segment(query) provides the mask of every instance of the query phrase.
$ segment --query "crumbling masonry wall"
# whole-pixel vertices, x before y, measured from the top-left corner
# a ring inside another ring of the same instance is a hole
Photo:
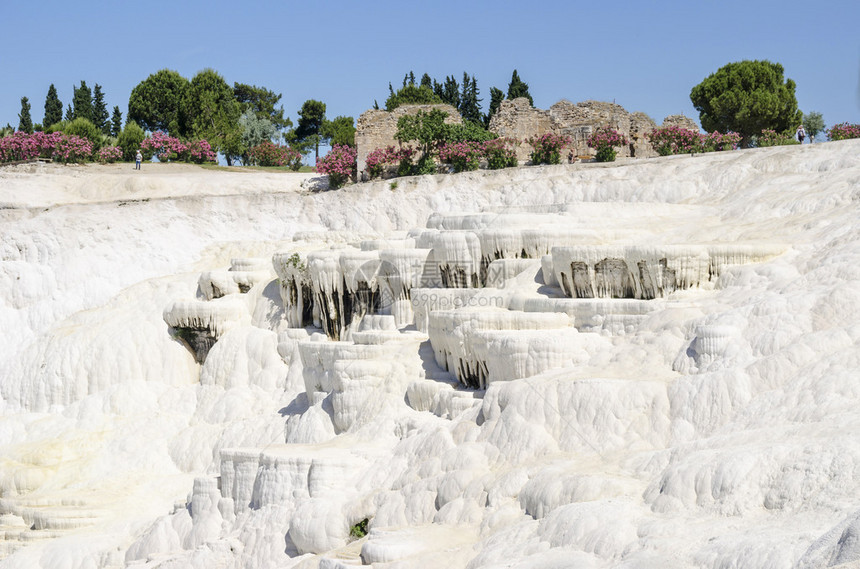
[[[587,146],[586,140],[596,128],[612,128],[624,135],[631,141],[629,146],[618,149],[618,157],[651,157],[657,155],[644,136],[658,125],[644,112],[630,113],[616,103],[589,100],[575,104],[567,100],[561,100],[545,110],[532,107],[526,97],[512,100],[504,100],[490,121],[489,130],[502,137],[514,138],[523,141],[517,149],[517,157],[520,162],[528,162],[532,148],[524,140],[550,132],[556,134],[569,136],[572,140],[572,153],[578,157],[594,156],[595,152]],[[445,122],[458,123],[463,121],[456,109],[449,105],[404,105],[390,112],[382,110],[369,110],[362,114],[357,121],[356,140],[358,168],[359,176],[364,171],[367,156],[373,149],[398,144],[394,136],[396,132],[398,119],[406,114],[415,114],[420,110],[441,109],[449,115]],[[693,120],[683,115],[672,115],[665,118],[662,126],[676,125],[699,132],[699,128]]]
[[[448,114],[445,122],[449,124],[462,124],[462,119],[457,109],[450,105],[444,104],[427,104],[425,105],[402,105],[391,111],[371,109],[361,114],[357,121],[356,126],[355,140],[357,153],[357,170],[360,180],[365,169],[366,160],[369,153],[375,149],[399,144],[395,137],[398,120],[404,115],[414,115],[421,111],[428,112],[433,109],[438,109]]]

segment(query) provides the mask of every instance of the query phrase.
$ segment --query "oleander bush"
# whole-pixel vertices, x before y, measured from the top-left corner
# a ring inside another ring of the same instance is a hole
[[[483,148],[484,154],[487,161],[487,165],[488,169],[499,169],[517,166],[518,162],[515,148],[518,144],[517,140],[509,138],[497,138],[484,142]]]
[[[779,133],[771,129],[763,129],[760,134],[756,135],[755,140],[755,146],[762,148],[785,145],[800,144],[794,137],[792,134],[784,133]]]
[[[291,170],[296,171],[300,168],[302,156],[300,152],[288,146],[277,145],[269,141],[265,141],[249,149],[249,160],[252,165],[267,167],[279,167],[288,166]]]
[[[610,128],[598,128],[591,134],[587,140],[587,145],[596,150],[596,161],[601,162],[610,162],[615,160],[616,156],[616,152],[615,147],[625,146],[629,144],[629,140],[625,136]]]
[[[464,141],[462,142],[446,142],[440,145],[438,150],[440,160],[444,163],[451,164],[455,173],[476,170],[480,167],[480,161],[484,154],[483,144],[475,141]]]
[[[860,138],[860,124],[851,124],[844,122],[833,126],[825,131],[827,136],[828,140],[834,141]]]
[[[531,154],[531,162],[536,165],[541,164],[560,164],[562,149],[570,145],[571,141],[570,137],[563,135],[557,135],[553,133],[547,133],[540,136],[534,136],[525,141],[532,146],[533,150]]]
[[[356,170],[356,150],[346,145],[334,145],[329,153],[324,157],[319,159],[316,165],[316,172],[328,175],[329,186],[332,190],[341,187],[348,181],[355,178]]]

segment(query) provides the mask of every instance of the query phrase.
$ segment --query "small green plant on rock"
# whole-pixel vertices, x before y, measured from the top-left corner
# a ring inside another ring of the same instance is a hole
[[[366,536],[368,532],[368,525],[370,519],[366,518],[353,525],[350,529],[350,536],[356,539],[360,539]]]

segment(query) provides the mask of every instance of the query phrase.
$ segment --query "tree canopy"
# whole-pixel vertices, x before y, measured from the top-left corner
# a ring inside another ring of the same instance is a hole
[[[411,104],[438,104],[444,101],[428,86],[423,84],[417,85],[409,83],[405,85],[395,93],[389,84],[390,94],[385,103],[385,107],[387,111],[391,111],[402,105]]]
[[[292,127],[292,121],[284,116],[284,110],[282,106],[275,108],[282,97],[281,93],[276,93],[263,87],[238,83],[234,83],[233,89],[234,97],[240,105],[242,113],[250,108],[259,119],[267,119],[278,129]]]
[[[27,97],[21,97],[21,111],[19,114],[19,121],[18,130],[29,134],[33,134],[33,125],[30,112],[31,106]]]
[[[355,134],[356,130],[353,117],[339,116],[330,121],[326,119],[321,128],[320,134],[325,139],[329,140],[332,146],[339,145],[346,145],[351,147],[355,147]]]
[[[523,97],[527,98],[531,106],[534,106],[534,102],[532,97],[529,92],[529,86],[521,80],[516,69],[514,69],[512,75],[511,81],[509,84],[507,94],[507,100]]]
[[[691,101],[700,114],[701,125],[706,131],[735,132],[741,134],[743,144],[748,145],[751,137],[760,133],[764,129],[770,129],[782,133],[792,133],[802,120],[802,114],[798,109],[795,93],[795,83],[790,79],[783,79],[783,65],[764,60],[754,61],[746,60],[725,65],[693,88],[690,95]]]
[[[240,114],[240,108],[233,95],[233,90],[226,82],[222,76],[212,69],[205,69],[195,75],[189,83],[182,102],[181,109],[187,119],[185,131],[193,137],[206,139],[214,151],[223,153],[229,164],[242,153],[241,140],[241,131],[238,121]]]
[[[185,134],[186,129],[184,116],[182,112],[182,104],[189,86],[189,81],[176,72],[168,69],[162,69],[138,84],[132,91],[129,99],[128,110],[128,120],[136,122],[146,130],[153,131],[160,130],[165,131],[175,136]]]
[[[313,144],[315,151],[315,158],[319,159],[319,146],[322,136],[320,132],[325,121],[326,104],[320,101],[309,99],[304,102],[298,113],[299,117],[295,134],[298,140]]]
[[[43,127],[46,128],[53,124],[60,122],[63,118],[63,107],[62,103],[58,97],[57,91],[53,83],[51,84],[47,92],[44,108],[44,112]]]
[[[821,112],[811,111],[803,117],[803,121],[804,127],[808,135],[813,138],[819,133],[824,131],[825,125]]]
[[[81,81],[80,87],[74,88],[72,107],[72,119],[83,118],[91,122],[93,121],[93,105],[92,92],[85,81]]]
[[[93,92],[92,107],[92,121],[95,126],[101,130],[104,134],[109,135],[110,131],[109,115],[104,98],[104,94],[100,85],[99,84],[95,84]]]

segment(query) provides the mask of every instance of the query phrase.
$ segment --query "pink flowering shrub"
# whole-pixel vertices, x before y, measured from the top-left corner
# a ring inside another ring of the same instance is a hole
[[[700,133],[691,130],[676,126],[669,126],[656,128],[646,135],[655,151],[661,156],[666,156],[674,154],[692,153],[701,151],[702,145],[702,138]]]
[[[442,162],[452,164],[455,173],[466,171],[477,170],[480,164],[480,160],[484,153],[483,147],[482,143],[471,141],[465,141],[461,142],[446,142],[439,145],[438,149],[439,157]]]
[[[610,128],[597,128],[589,137],[586,144],[597,151],[596,158],[597,162],[607,162],[614,161],[616,157],[615,147],[624,146],[628,145],[629,141],[625,136]]]
[[[212,149],[208,141],[203,139],[187,143],[188,151],[188,158],[193,162],[199,164],[216,161],[216,154]]]
[[[100,149],[97,153],[98,161],[103,164],[113,163],[122,158],[122,149],[117,146],[107,146]]]
[[[834,141],[860,138],[860,124],[850,124],[845,122],[833,126],[825,131],[827,136],[828,140]]]
[[[93,150],[92,143],[86,138],[80,137],[73,135],[62,135],[55,148],[52,156],[53,160],[65,163],[82,162],[88,161],[92,156]]]
[[[407,163],[406,170],[411,169],[411,157],[413,153],[412,149],[408,147],[398,148],[390,145],[384,148],[377,148],[370,152],[367,157],[365,162],[369,178],[372,179],[382,176],[387,168],[396,164],[399,165],[405,160]]]
[[[724,134],[718,131],[714,131],[706,135],[700,135],[701,147],[701,151],[705,152],[729,150],[736,150],[740,144],[741,138],[740,134],[730,131]]]
[[[300,152],[287,146],[276,145],[269,141],[265,141],[249,150],[249,160],[252,165],[267,167],[274,167],[289,166],[292,170],[297,171],[301,164],[301,160],[302,156]]]
[[[48,134],[41,132],[30,134],[19,131],[10,136],[0,138],[0,162],[32,160],[40,157],[47,158],[66,163],[73,162],[85,162],[92,158],[93,149],[92,144],[88,139],[72,135],[66,135],[61,132],[56,132]]]
[[[188,146],[175,137],[172,137],[161,131],[155,131],[141,143],[141,151],[145,154],[155,155],[160,162],[177,161],[187,161],[188,157]]]
[[[29,160],[39,156],[39,149],[33,136],[21,131],[17,131],[10,136],[0,138],[0,162],[7,162]]]
[[[562,149],[570,145],[571,140],[569,136],[546,133],[546,134],[529,138],[526,142],[530,144],[533,148],[531,155],[531,162],[534,164],[559,164],[561,160],[561,153]]]
[[[324,157],[318,160],[316,167],[317,172],[328,175],[329,181],[329,187],[333,189],[341,187],[349,180],[355,177],[357,162],[357,154],[355,149],[345,145],[334,145],[329,153]]]
[[[495,138],[487,141],[483,143],[483,152],[487,162],[488,169],[499,169],[509,167],[517,166],[518,162],[515,148],[518,144],[518,140],[507,138]]]
[[[791,134],[779,133],[771,129],[763,129],[760,134],[756,136],[756,147],[768,147],[785,145],[800,144]]]

